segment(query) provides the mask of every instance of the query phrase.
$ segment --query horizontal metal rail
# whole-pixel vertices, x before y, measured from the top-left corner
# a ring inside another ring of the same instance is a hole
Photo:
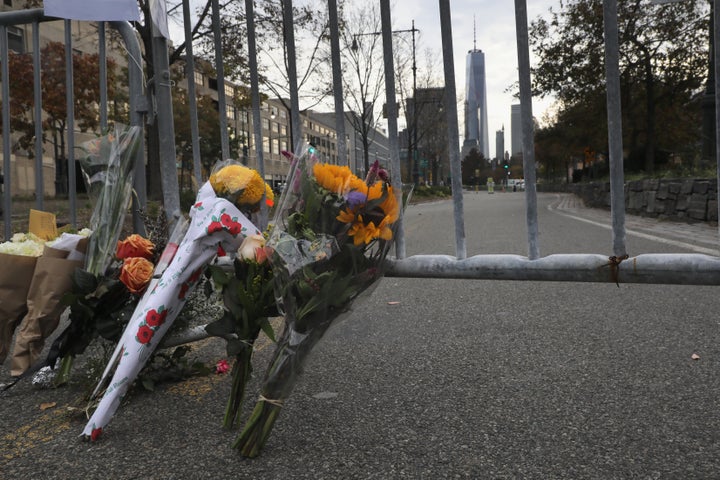
[[[622,260],[597,254],[555,254],[533,260],[523,256],[503,254],[475,255],[462,260],[446,255],[414,255],[401,260],[392,259],[388,261],[386,277],[499,280],[622,283],[697,285],[720,285],[720,258],[702,254],[644,254]]]

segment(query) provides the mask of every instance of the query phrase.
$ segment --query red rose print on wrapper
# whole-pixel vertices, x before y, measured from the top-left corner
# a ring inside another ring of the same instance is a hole
[[[214,221],[210,223],[210,224],[207,228],[207,232],[208,234],[212,234],[223,230],[223,227],[221,223],[217,221]]]
[[[178,299],[184,300],[191,286],[197,282],[201,276],[204,269],[201,267],[193,272],[193,274],[189,277],[187,281],[182,284],[178,295]]]
[[[230,228],[233,223],[234,223],[232,218],[229,214],[225,213],[223,213],[220,218],[220,221],[224,227]]]
[[[148,325],[143,325],[139,327],[136,337],[138,342],[144,345],[149,343],[152,339],[154,333],[152,329]]]
[[[149,310],[146,315],[145,321],[148,326],[153,327],[157,327],[161,326],[164,322],[168,312],[169,311],[160,307],[159,310],[153,309]]]

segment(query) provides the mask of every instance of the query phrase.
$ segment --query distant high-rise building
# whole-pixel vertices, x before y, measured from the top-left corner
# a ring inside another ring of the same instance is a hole
[[[465,138],[463,146],[463,151],[468,151],[475,146],[486,158],[490,159],[486,84],[486,73],[484,52],[475,48],[468,52],[466,63],[466,85],[465,120]]]
[[[521,116],[521,104],[513,104],[511,107],[511,149],[510,153],[512,157],[522,153],[522,139]]]
[[[495,157],[498,163],[502,163],[504,156],[504,124],[501,130],[496,131],[495,148],[496,152]]]

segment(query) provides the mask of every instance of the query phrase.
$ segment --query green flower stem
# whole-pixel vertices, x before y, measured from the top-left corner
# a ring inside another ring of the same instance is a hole
[[[243,456],[250,458],[257,457],[262,450],[282,409],[283,403],[289,398],[307,357],[333,321],[323,313],[317,316],[312,323],[315,327],[301,334],[295,330],[296,322],[290,316],[286,316],[286,325],[279,340],[265,376],[260,398],[242,431],[231,447],[239,450]]]
[[[242,455],[248,458],[254,458],[258,456],[265,444],[280,413],[282,407],[278,405],[269,403],[261,399],[257,403],[243,431],[233,444],[232,447],[240,450]]]
[[[230,395],[227,404],[223,421],[223,428],[227,429],[231,429],[239,424],[245,395],[245,387],[251,375],[252,369],[251,363],[252,351],[252,347],[243,349],[237,356],[233,370],[233,377]]]
[[[68,383],[74,360],[74,356],[68,355],[62,358],[60,367],[57,375],[55,379],[54,383],[56,387],[64,385]]]

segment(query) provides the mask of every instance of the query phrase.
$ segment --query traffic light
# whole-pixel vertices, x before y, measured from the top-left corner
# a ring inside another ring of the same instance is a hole
[[[505,161],[503,166],[506,170],[509,169],[509,165],[507,161]]]

